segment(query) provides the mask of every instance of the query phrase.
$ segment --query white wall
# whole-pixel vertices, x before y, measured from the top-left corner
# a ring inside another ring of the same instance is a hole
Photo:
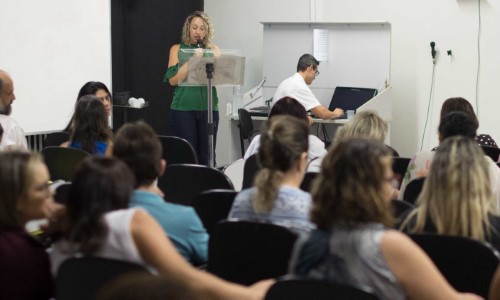
[[[263,29],[260,22],[307,22],[311,21],[324,22],[387,21],[392,24],[391,74],[393,90],[393,121],[391,125],[391,143],[403,156],[410,156],[420,148],[431,87],[432,67],[429,43],[435,41],[439,56],[435,67],[435,84],[432,96],[429,120],[423,145],[424,150],[437,145],[437,129],[441,104],[447,97],[458,96],[466,97],[476,108],[476,80],[478,56],[478,0],[421,0],[417,1],[403,0],[345,0],[205,0],[205,10],[211,17],[216,30],[214,42],[222,48],[242,49],[247,59],[244,91],[259,83],[262,75],[262,51]],[[500,143],[500,128],[498,124],[500,109],[500,96],[498,91],[500,68],[500,0],[481,0],[482,27],[480,47],[481,55],[479,90],[479,133],[488,133]],[[222,91],[220,101],[221,117],[217,147],[218,163],[234,160],[239,153],[239,144],[230,145],[238,140],[234,125],[224,116],[226,103],[231,100],[231,93]],[[445,55],[450,48],[454,57]],[[284,51],[294,43],[282,46]],[[296,60],[289,63],[295,66]]]

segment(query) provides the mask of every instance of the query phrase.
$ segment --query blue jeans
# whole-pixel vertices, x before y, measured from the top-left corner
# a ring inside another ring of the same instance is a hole
[[[199,164],[208,165],[208,128],[207,124],[208,120],[207,111],[185,111],[171,110],[170,113],[171,128],[176,136],[186,139],[194,148],[197,155]],[[215,152],[216,139],[219,120],[219,115],[218,111],[213,111],[214,133],[214,154]],[[215,160],[215,153],[214,155],[214,162]]]

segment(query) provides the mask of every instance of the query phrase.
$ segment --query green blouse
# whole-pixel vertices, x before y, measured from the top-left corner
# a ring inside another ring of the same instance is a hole
[[[182,111],[206,111],[208,99],[206,86],[181,86],[177,85],[174,91],[172,104],[170,109]],[[176,75],[180,66],[177,64],[168,68],[165,74],[163,81],[166,82],[171,78]],[[215,85],[212,89],[212,106],[214,111],[218,111],[218,99]],[[187,61],[186,57],[181,57],[185,55],[190,55],[179,50],[178,55],[179,61]],[[196,49],[196,46],[187,45],[183,43],[180,44],[180,49]]]

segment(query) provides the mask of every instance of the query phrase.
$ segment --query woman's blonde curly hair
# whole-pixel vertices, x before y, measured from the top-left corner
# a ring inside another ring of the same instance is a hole
[[[195,11],[189,15],[186,19],[183,26],[182,33],[182,42],[189,45],[190,43],[190,38],[189,31],[190,25],[193,19],[193,18],[197,17],[201,18],[204,22],[206,27],[206,34],[203,40],[203,43],[207,46],[209,46],[214,35],[215,30],[212,22],[209,17],[205,12],[199,11]]]

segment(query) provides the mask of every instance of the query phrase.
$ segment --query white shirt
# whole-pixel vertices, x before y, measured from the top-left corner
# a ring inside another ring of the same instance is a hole
[[[8,148],[12,148],[28,150],[27,142],[24,131],[19,125],[12,117],[5,115],[0,114],[0,123],[2,126],[4,131],[2,139],[0,145],[0,152]]]
[[[276,91],[273,98],[273,104],[282,98],[287,96],[295,99],[304,106],[307,112],[315,107],[322,105],[319,101],[314,95],[302,77],[299,73],[295,73],[294,75],[288,78],[281,82]]]
[[[308,160],[309,164],[306,172],[320,172],[321,163],[324,157],[327,153],[325,148],[325,144],[317,137],[313,135],[309,135],[308,142],[309,140],[308,156]],[[245,153],[244,158],[245,160],[249,158],[253,154],[257,153],[260,146],[260,141],[261,135],[256,135],[252,140],[248,148]]]

